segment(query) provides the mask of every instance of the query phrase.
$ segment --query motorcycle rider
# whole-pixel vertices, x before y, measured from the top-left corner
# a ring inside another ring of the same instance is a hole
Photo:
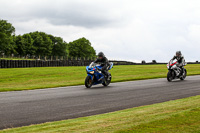
[[[181,52],[182,51],[176,51],[176,55],[169,61],[172,61],[176,59],[178,63],[177,65],[178,69],[179,67],[181,71],[179,75],[177,76],[181,76],[183,72],[183,68],[185,61],[184,57]]]
[[[100,63],[102,67],[101,72],[102,70],[102,72],[106,79],[107,77],[108,79],[108,70],[109,62],[107,58],[105,56],[103,52],[99,52],[98,54],[98,58],[93,62],[96,63]]]

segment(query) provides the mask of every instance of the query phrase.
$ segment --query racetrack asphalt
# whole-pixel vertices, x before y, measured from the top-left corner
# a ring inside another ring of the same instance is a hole
[[[89,89],[84,86],[80,86],[64,87],[44,89],[33,90],[23,91],[1,92],[0,95],[0,129],[24,126],[32,124],[37,124],[47,122],[74,118],[98,114],[105,113],[135,107],[157,103],[198,95],[200,95],[200,76],[188,76],[185,81],[177,80],[172,82],[168,82],[166,78],[145,80],[114,83],[111,83],[109,87],[104,87],[101,85],[94,86]]]

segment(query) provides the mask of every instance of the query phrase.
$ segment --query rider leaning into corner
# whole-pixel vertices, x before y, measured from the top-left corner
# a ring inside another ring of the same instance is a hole
[[[98,58],[93,62],[96,63],[100,63],[102,67],[101,72],[102,70],[102,72],[107,79],[108,75],[108,70],[109,62],[107,58],[105,56],[103,52],[99,52],[98,54]]]
[[[171,60],[172,61],[176,59],[178,63],[177,66],[178,67],[182,70],[181,71],[179,75],[182,75],[183,71],[183,67],[185,62],[184,56],[182,55],[181,51],[177,51],[176,54]]]

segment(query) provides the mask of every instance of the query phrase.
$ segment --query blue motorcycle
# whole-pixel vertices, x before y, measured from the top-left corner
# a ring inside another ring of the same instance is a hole
[[[108,71],[108,76],[106,79],[104,76],[100,70],[101,70],[102,66],[93,62],[88,66],[86,68],[87,76],[85,80],[85,85],[88,89],[89,88],[93,85],[102,84],[105,86],[108,86],[110,84],[112,77],[110,73]],[[113,69],[113,64],[114,63],[110,62],[108,67],[107,70],[111,70],[112,67]]]

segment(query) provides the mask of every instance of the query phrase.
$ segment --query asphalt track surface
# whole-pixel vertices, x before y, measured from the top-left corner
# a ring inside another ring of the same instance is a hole
[[[83,86],[64,87],[56,88],[33,90],[26,91],[4,92],[0,92],[0,129],[23,126],[47,122],[74,118],[104,113],[125,109],[140,106],[152,104],[177,99],[184,98],[197,95],[200,95],[200,76],[190,76],[184,81],[177,80],[172,82],[167,82],[166,78],[159,79],[155,79],[135,81],[124,82],[116,83],[111,83],[109,87],[104,87],[101,85],[91,87],[93,88],[88,89]]]

